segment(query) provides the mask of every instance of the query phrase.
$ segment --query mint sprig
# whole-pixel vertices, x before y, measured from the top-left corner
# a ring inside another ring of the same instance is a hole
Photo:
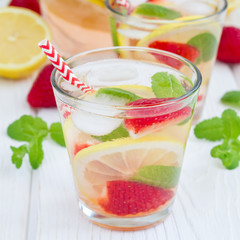
[[[224,166],[228,169],[232,169],[236,168],[239,164],[240,158],[240,143],[239,139],[240,133],[240,118],[234,110],[230,109],[227,109],[222,113],[221,118],[215,117],[211,119],[205,120],[196,125],[194,129],[194,133],[197,138],[205,139],[211,141],[218,141],[223,140],[222,144],[215,146],[211,151],[211,156],[215,158],[219,158]]]
[[[50,132],[50,136],[54,141],[62,146],[66,146],[65,145],[62,129],[60,123],[52,123],[49,129],[45,121],[38,117],[33,117],[29,115],[24,115],[9,125],[7,131],[8,136],[13,139],[18,141],[27,142],[27,143],[18,147],[10,146],[13,153],[12,156],[12,163],[17,167],[15,168],[20,168],[22,164],[23,159],[27,153],[29,157],[29,162],[33,169],[37,169],[42,162],[44,155],[42,144],[43,141],[47,136]]]

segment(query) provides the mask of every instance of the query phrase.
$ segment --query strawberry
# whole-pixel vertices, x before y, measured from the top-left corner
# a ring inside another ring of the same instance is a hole
[[[146,213],[155,210],[164,204],[171,199],[174,195],[173,191],[161,188],[148,185],[147,184],[130,181],[124,181],[121,180],[117,181],[113,181],[107,182],[107,195],[105,198],[99,199],[98,203],[106,212],[120,216],[133,215],[140,213]]]
[[[127,115],[131,118],[127,118],[124,122],[125,127],[127,128],[129,132],[133,131],[133,134],[136,134],[148,131],[152,129],[159,129],[169,124],[178,123],[190,117],[192,113],[192,109],[188,106],[181,108],[181,103],[176,104],[176,103],[170,106],[165,106],[164,103],[172,98],[152,98],[148,99],[139,99],[135,101],[128,104],[128,106],[137,107],[142,107],[138,109],[127,110]]]
[[[53,91],[51,84],[50,79],[51,74],[54,68],[53,65],[48,65],[43,68],[43,69],[38,76],[31,89],[27,97],[27,100],[31,107],[44,107],[42,108],[56,107],[56,103]]]
[[[39,7],[39,2],[36,0],[12,0],[9,5],[10,6],[21,7],[29,9],[36,12],[36,13],[41,14],[40,5]]]
[[[219,46],[217,57],[218,60],[223,62],[230,63],[240,63],[240,29],[235,27],[224,27],[223,30]]]
[[[80,144],[76,144],[74,148],[74,154],[73,152],[74,156],[80,151],[85,148],[90,147],[88,146],[92,146],[92,144],[84,143]]]
[[[185,58],[194,63],[198,57],[200,53],[198,49],[196,47],[181,43],[172,42],[168,42],[154,41],[148,45],[148,47],[156,49],[168,51],[179,55]],[[171,57],[169,57],[157,54],[153,54],[159,61],[164,63],[172,67],[177,69],[181,69],[181,67],[185,64],[180,61]]]

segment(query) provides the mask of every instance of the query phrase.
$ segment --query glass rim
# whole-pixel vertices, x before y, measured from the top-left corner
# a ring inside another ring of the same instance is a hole
[[[187,99],[191,96],[200,88],[202,81],[202,75],[199,69],[191,62],[187,59],[181,56],[167,51],[154,49],[153,48],[143,47],[120,46],[116,47],[110,47],[100,48],[82,52],[74,55],[64,60],[68,64],[75,59],[79,57],[83,57],[87,55],[107,51],[119,50],[138,51],[153,52],[157,54],[164,54],[162,55],[173,57],[180,60],[186,64],[191,70],[194,74],[196,81],[192,88],[188,92],[181,96],[176,98],[170,98],[162,103],[161,104],[157,104],[150,106],[140,106],[134,107],[135,109],[148,108],[169,105],[178,103]],[[113,105],[87,101],[81,98],[75,97],[61,89],[56,83],[56,79],[62,75],[60,74],[55,67],[51,74],[51,83],[54,89],[60,94],[71,99],[70,101],[78,102],[90,104],[92,106],[99,106],[112,107],[118,109],[125,110],[133,108],[132,106],[117,106]]]
[[[109,4],[109,0],[105,0],[105,5],[108,10],[113,13],[121,17],[125,17],[129,19],[135,19],[136,21],[140,21],[144,23],[151,24],[161,24],[180,23],[185,23],[196,22],[200,22],[204,20],[208,20],[217,16],[224,12],[227,8],[228,7],[228,3],[227,0],[219,0],[222,1],[224,3],[221,9],[220,9],[216,12],[212,14],[198,18],[194,19],[181,20],[181,19],[176,20],[176,19],[171,20],[155,19],[150,19],[132,16],[127,15],[113,9]]]

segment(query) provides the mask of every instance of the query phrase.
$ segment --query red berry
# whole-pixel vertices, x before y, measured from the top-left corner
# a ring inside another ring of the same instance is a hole
[[[125,216],[130,214],[133,215],[140,213],[144,213],[155,210],[168,201],[174,196],[173,190],[166,190],[162,188],[152,186],[142,183],[127,181],[111,181],[107,183],[107,194],[106,198],[99,199],[99,204],[106,212],[120,216]]]
[[[90,146],[92,145],[90,144],[84,143],[82,144],[76,144],[74,148],[74,154],[73,152],[74,156],[81,150]]]
[[[223,62],[230,63],[240,63],[240,29],[235,27],[224,27],[223,30],[219,46],[217,57],[218,60]]]
[[[179,55],[185,58],[194,63],[197,58],[198,57],[200,52],[199,51],[196,47],[181,43],[173,42],[167,42],[155,41],[147,45],[151,48],[168,51]],[[179,69],[184,65],[184,63],[176,59],[174,59],[171,57],[166,56],[157,54],[153,54],[159,61],[164,63],[174,68]]]
[[[35,107],[43,108],[56,107],[56,103],[53,91],[51,84],[50,79],[51,74],[54,68],[52,65],[48,65],[43,68],[43,69],[38,76],[31,89],[27,97],[27,100],[30,105],[30,106]]]
[[[129,130],[132,130],[136,134],[148,130],[152,128],[156,129],[159,128],[159,129],[169,124],[178,123],[190,117],[192,113],[192,109],[188,106],[181,108],[181,103],[175,103],[170,106],[165,106],[163,103],[172,98],[152,98],[148,99],[139,99],[135,101],[128,104],[128,106],[137,107],[141,107],[143,108],[128,110],[127,115],[131,118],[127,118],[124,122],[125,127]]]
[[[39,3],[37,0],[12,0],[9,5],[10,6],[21,7],[29,9],[36,12],[36,13],[41,14]]]

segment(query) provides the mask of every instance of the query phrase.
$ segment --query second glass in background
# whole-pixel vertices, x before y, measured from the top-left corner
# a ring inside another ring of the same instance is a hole
[[[183,56],[192,62],[198,67],[202,74],[203,80],[195,112],[195,119],[199,118],[204,102],[207,91],[207,87],[210,79],[213,66],[215,62],[218,46],[222,30],[222,24],[224,20],[227,4],[226,0],[214,0],[210,1],[198,0],[164,0],[143,2],[129,1],[132,8],[127,10],[117,4],[115,0],[106,0],[106,5],[110,13],[110,23],[112,35],[112,39],[115,46],[129,46],[148,47],[168,51]],[[174,68],[181,69],[183,65],[177,66],[175,61],[168,61],[165,59],[157,59]]]
[[[111,37],[109,28],[107,12],[104,4],[104,0],[40,0],[41,10],[44,18],[48,23],[52,31],[54,44],[59,53],[64,57],[68,57],[79,52],[101,47],[107,47],[112,45]]]

